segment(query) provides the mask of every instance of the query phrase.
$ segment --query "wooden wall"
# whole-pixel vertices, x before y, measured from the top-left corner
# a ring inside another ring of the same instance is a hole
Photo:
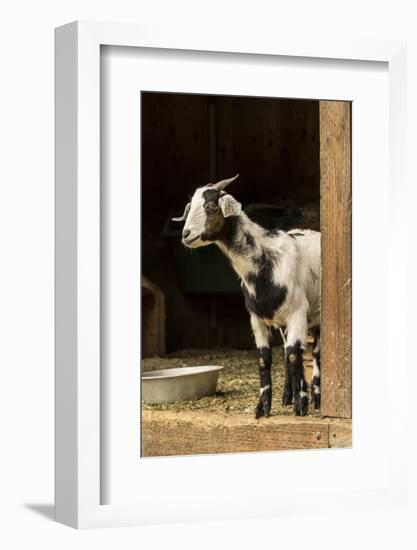
[[[167,352],[185,348],[209,348],[221,345],[243,348],[253,346],[248,317],[241,295],[214,298],[203,295],[183,295],[179,288],[171,240],[160,236],[163,226],[169,216],[182,211],[188,198],[195,188],[210,181],[240,173],[240,177],[231,191],[245,205],[256,202],[302,205],[309,203],[319,203],[320,194],[319,105],[317,101],[258,98],[211,97],[202,95],[151,93],[142,93],[142,272],[164,291],[166,300],[166,338]]]
[[[141,110],[142,116],[141,132],[142,136],[142,203],[143,229],[152,230],[156,235],[161,229],[161,222],[165,221],[169,209],[185,205],[187,194],[196,186],[206,184],[208,175],[208,131],[207,96],[158,93],[143,93]]]
[[[236,192],[244,203],[255,202],[279,203],[286,201],[300,205],[310,202],[316,202],[319,198],[319,115],[318,102],[312,101],[262,98],[258,99],[248,98],[221,97],[216,100],[217,130],[217,172],[220,177],[226,177],[239,172],[242,176],[236,184]]]

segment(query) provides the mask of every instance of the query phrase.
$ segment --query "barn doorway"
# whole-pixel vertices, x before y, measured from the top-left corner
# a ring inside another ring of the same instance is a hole
[[[321,229],[324,253],[329,269],[327,276],[332,285],[338,284],[338,277],[346,281],[350,265],[350,104],[346,102],[321,102],[317,100],[242,97],[143,92],[141,98],[142,177],[141,182],[142,214],[142,274],[157,291],[165,313],[165,322],[162,326],[157,312],[151,309],[157,303],[143,291],[142,316],[147,319],[159,319],[159,325],[142,324],[142,370],[209,364],[228,364],[219,381],[219,390],[213,398],[158,407],[142,404],[142,455],[187,454],[252,449],[222,449],[220,443],[197,428],[190,438],[190,416],[201,428],[208,415],[216,427],[223,425],[225,418],[243,423],[250,431],[259,384],[256,353],[247,313],[237,277],[226,259],[215,245],[190,251],[181,245],[181,228],[170,219],[183,213],[184,206],[197,187],[240,173],[240,177],[230,192],[240,201],[249,217],[264,227]],[[336,444],[350,443],[351,425],[323,424],[319,412],[299,425],[299,439],[293,440],[294,428],[288,425],[293,408],[280,405],[283,380],[283,351],[281,334],[277,330],[273,340],[274,403],[268,431],[275,425],[274,438],[263,437],[265,449],[327,447],[332,428]],[[346,363],[337,371],[331,349],[342,351],[350,325],[350,288],[344,287],[349,296],[336,296],[332,290],[324,294],[329,322],[324,328],[324,340],[333,338],[331,346],[324,345],[324,353],[323,376],[327,369],[329,383],[323,387],[325,415],[349,418],[351,414],[351,375],[349,354],[345,353]],[[158,419],[178,434],[176,448],[169,447],[172,437],[165,438],[157,427]],[[344,215],[338,219],[332,209],[335,196]],[[337,314],[343,317],[340,334],[334,329]],[[341,298],[348,304],[342,312],[334,304]],[[149,343],[150,334],[160,345],[158,353]],[[311,349],[306,352],[305,365],[311,368]],[[339,248],[342,253],[334,268],[330,267]],[[343,394],[335,395],[335,387],[343,390]],[[340,172],[344,178],[340,193]],[[323,431],[328,435],[323,438],[316,436]]]
[[[166,303],[166,351],[172,352],[187,348],[213,349],[219,347],[245,349],[253,346],[248,320],[237,278],[226,259],[215,246],[195,251],[191,254],[180,245],[181,227],[170,221],[172,216],[181,214],[189,196],[199,186],[240,172],[240,177],[232,190],[250,217],[267,227],[278,226],[283,228],[300,227],[320,229],[320,172],[319,101],[155,93],[142,93],[142,266],[144,275],[164,291]]]

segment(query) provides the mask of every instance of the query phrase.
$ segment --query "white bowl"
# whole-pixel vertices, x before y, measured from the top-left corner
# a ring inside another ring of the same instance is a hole
[[[165,369],[161,370],[147,371],[142,374],[142,400],[149,404],[170,403],[182,400],[194,400],[215,394],[219,374],[223,367],[221,366],[196,366],[194,367],[189,367]]]

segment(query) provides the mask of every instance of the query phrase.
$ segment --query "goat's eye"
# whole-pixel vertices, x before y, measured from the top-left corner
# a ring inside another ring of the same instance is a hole
[[[206,210],[211,211],[213,211],[217,210],[218,207],[216,203],[214,202],[209,202],[206,206]]]

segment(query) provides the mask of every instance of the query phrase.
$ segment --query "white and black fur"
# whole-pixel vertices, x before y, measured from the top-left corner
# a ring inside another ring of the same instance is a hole
[[[228,258],[239,277],[259,355],[260,395],[256,410],[256,417],[269,416],[272,396],[271,369],[271,328],[286,327],[286,341],[285,354],[286,360],[285,383],[282,399],[284,404],[294,403],[294,414],[304,416],[308,410],[307,385],[304,376],[302,352],[306,344],[308,328],[313,331],[315,338],[313,349],[313,378],[311,384],[311,399],[315,408],[320,407],[320,281],[321,277],[320,244],[320,232],[308,230],[268,230],[253,222],[242,210],[241,204],[224,190],[236,177],[198,188],[187,205],[182,218],[172,218],[176,221],[185,221],[182,242],[190,249],[215,243]]]

